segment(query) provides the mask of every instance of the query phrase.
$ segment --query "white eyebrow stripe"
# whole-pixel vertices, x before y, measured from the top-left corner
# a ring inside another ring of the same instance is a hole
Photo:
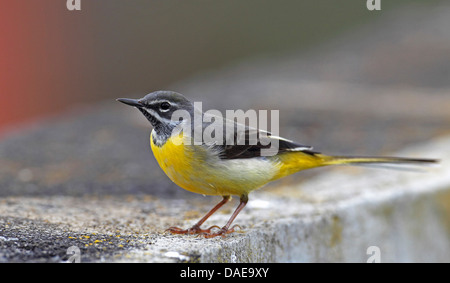
[[[178,106],[178,104],[174,102],[171,102],[167,100],[154,100],[152,101],[148,104],[153,105],[165,102],[169,103],[171,105]]]

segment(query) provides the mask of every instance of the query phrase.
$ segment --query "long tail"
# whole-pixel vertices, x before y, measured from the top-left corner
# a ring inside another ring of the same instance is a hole
[[[330,156],[319,154],[316,156],[322,159],[323,165],[340,165],[344,164],[353,165],[361,165],[372,164],[376,163],[379,164],[383,164],[420,165],[435,164],[440,161],[436,159],[409,158],[393,157],[387,157],[353,156]]]
[[[440,161],[436,159],[406,158],[396,157],[381,157],[359,156],[331,156],[322,154],[315,152],[305,152],[300,151],[296,152],[292,152],[278,155],[277,157],[279,170],[272,180],[275,180],[302,170],[331,165],[363,165],[381,167],[392,169],[405,170],[417,170],[419,166],[436,164]]]

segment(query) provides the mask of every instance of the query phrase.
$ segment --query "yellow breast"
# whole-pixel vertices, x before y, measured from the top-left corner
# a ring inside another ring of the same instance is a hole
[[[277,171],[277,167],[272,161],[265,159],[246,159],[222,160],[216,155],[205,147],[201,146],[191,145],[183,143],[183,134],[169,138],[162,146],[156,145],[151,137],[151,147],[154,155],[160,166],[169,178],[180,187],[192,192],[207,195],[239,195],[247,194],[251,191],[260,187],[269,182]]]
[[[189,191],[201,193],[189,180],[193,172],[189,163],[192,157],[192,153],[188,150],[182,141],[183,137],[182,135],[174,136],[170,138],[161,147],[155,144],[151,134],[150,141],[152,150],[155,157],[160,166],[169,178],[179,186]]]

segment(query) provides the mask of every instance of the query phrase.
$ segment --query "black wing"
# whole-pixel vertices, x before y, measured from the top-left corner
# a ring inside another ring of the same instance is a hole
[[[313,155],[319,152],[312,151],[313,147],[304,145],[273,135],[269,132],[246,126],[223,118],[209,114],[215,119],[222,119],[222,125],[227,125],[221,129],[223,129],[222,135],[223,139],[221,145],[214,141],[208,142],[203,141],[203,144],[208,147],[217,152],[221,159],[233,159],[262,157],[264,152],[264,156],[273,155],[289,151],[301,151]],[[211,122],[203,122],[203,130],[210,125]],[[232,127],[235,128],[231,131],[232,135],[227,132],[227,128],[230,131]]]
[[[265,155],[274,155],[289,151],[301,151],[313,155],[318,152],[312,151],[313,147],[304,145],[276,136],[274,136],[268,132],[257,130],[257,140],[256,144],[249,144],[250,133],[253,130],[246,129],[245,134],[245,144],[239,145],[234,139],[235,143],[229,145],[217,146],[219,151],[219,157],[222,159],[229,159],[252,158],[262,156],[262,150],[265,149]]]

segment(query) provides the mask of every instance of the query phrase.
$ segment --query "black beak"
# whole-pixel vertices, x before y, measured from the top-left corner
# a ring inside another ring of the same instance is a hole
[[[121,98],[117,98],[119,99],[115,99],[118,101],[128,105],[140,108],[144,107],[144,106],[139,100],[135,99]]]

